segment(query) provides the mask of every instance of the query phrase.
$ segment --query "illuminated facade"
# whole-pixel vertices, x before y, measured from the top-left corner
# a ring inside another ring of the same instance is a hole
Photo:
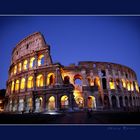
[[[5,111],[19,112],[23,111],[27,112],[44,112],[48,111],[71,110],[80,110],[89,108],[95,110],[114,110],[118,109],[121,110],[125,108],[129,108],[133,109],[140,106],[140,97],[139,88],[136,75],[134,71],[128,67],[117,64],[105,62],[99,62],[93,61],[81,62],[80,61],[78,65],[72,64],[68,66],[63,66],[59,63],[53,63],[50,53],[50,46],[46,43],[42,34],[38,32],[27,37],[23,40],[19,42],[12,52],[12,57],[11,64],[9,70],[9,77],[7,81],[6,98]]]

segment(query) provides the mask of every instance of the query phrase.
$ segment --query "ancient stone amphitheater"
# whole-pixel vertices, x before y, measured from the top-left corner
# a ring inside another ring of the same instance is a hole
[[[19,42],[13,50],[12,55],[11,64],[9,70],[9,76],[7,81],[6,98],[5,111],[14,112],[23,112],[23,111],[27,113],[32,112],[40,112],[68,110],[83,110],[87,109],[98,110],[123,110],[139,108],[140,104],[140,97],[139,88],[136,75],[132,69],[122,65],[112,63],[91,61],[81,62],[80,61],[78,65],[72,64],[68,66],[64,66],[59,63],[53,63],[50,53],[50,47],[45,41],[44,37],[40,32],[36,32]]]

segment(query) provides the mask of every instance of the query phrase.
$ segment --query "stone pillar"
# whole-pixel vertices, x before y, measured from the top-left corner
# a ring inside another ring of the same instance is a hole
[[[119,98],[120,97],[116,96],[117,103],[117,107],[120,108],[120,103]]]
[[[106,79],[107,89],[110,90],[109,81],[109,77],[108,79],[109,76],[108,69],[106,69]]]
[[[56,104],[57,110],[60,110],[61,106],[61,102],[60,104],[61,101],[59,95],[57,93]]]
[[[112,102],[110,94],[108,97],[109,97],[110,108],[112,109]]]
[[[43,106],[42,104],[43,108],[43,111],[46,111],[46,95],[43,95]]]
[[[38,66],[38,57],[36,53],[35,55],[35,68],[39,67]]]
[[[33,80],[33,87],[35,91],[36,89],[36,73],[34,73]]]

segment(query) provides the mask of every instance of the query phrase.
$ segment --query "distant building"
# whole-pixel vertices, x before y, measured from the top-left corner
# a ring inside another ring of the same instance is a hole
[[[1,89],[0,92],[0,112],[4,111],[5,98],[6,89],[5,91],[5,89]]]
[[[48,111],[71,110],[91,109],[94,110],[121,110],[129,108],[134,109],[140,107],[140,97],[139,88],[136,75],[132,69],[122,65],[112,63],[91,61],[81,62],[80,61],[78,65],[72,64],[68,66],[63,66],[59,63],[53,63],[50,53],[50,46],[46,43],[42,34],[38,32],[27,37],[18,43],[14,49],[13,48],[11,63],[9,70],[9,76],[7,81],[6,98],[6,102],[5,111],[19,112],[23,111],[28,112],[43,112]]]

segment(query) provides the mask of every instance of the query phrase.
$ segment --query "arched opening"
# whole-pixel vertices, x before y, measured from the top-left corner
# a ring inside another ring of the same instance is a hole
[[[128,107],[128,98],[129,97],[125,96],[125,106]]]
[[[124,79],[122,79],[122,84],[123,88],[126,88],[126,83]]]
[[[132,82],[130,82],[131,87],[131,91],[134,91],[134,87]]]
[[[74,76],[74,84],[77,85],[82,86],[82,76],[78,74]]]
[[[31,77],[28,77],[27,87],[29,88],[33,88],[33,76],[29,76]]]
[[[20,88],[22,91],[25,87],[25,78],[22,78],[21,81]]]
[[[43,87],[44,83],[43,75],[41,74],[40,73],[37,77],[36,82],[36,86],[39,87]]]
[[[29,112],[31,112],[33,108],[33,105],[32,98],[28,98],[27,101],[27,107]]]
[[[24,100],[23,99],[19,99],[19,104],[18,111],[23,111],[24,109]]]
[[[88,82],[89,86],[94,86],[94,79],[90,78],[92,77],[87,77]]]
[[[15,65],[14,68],[14,74],[18,73],[17,72],[17,65]]]
[[[132,107],[132,97],[130,95],[129,99],[130,107]]]
[[[68,96],[65,95],[61,97],[61,109],[68,109],[69,105],[69,103]]]
[[[119,89],[120,89],[120,80],[118,79],[116,79],[116,88]]]
[[[64,79],[64,84],[70,84],[70,80],[69,76],[65,76]]]
[[[52,96],[48,99],[48,104],[47,105],[48,111],[56,110],[55,109],[55,98],[56,97]]]
[[[42,97],[38,97],[40,98],[36,98],[35,102],[35,106],[36,112],[38,112],[42,111],[42,105],[43,101]]]
[[[36,67],[35,66],[35,57],[32,57],[30,60],[30,65],[29,63],[30,68]]]
[[[137,82],[135,80],[135,88],[138,93],[139,91],[139,87]]]
[[[76,103],[78,106],[78,108],[82,109],[84,106],[84,101],[83,97],[79,96],[78,95],[75,99]]]
[[[12,81],[11,90],[13,93],[14,89],[14,84],[15,86],[14,81]]]
[[[49,73],[47,77],[47,85],[54,85],[55,83],[55,77],[54,73]]]
[[[21,72],[22,66],[22,64],[20,62],[18,65],[18,72]]]
[[[89,96],[87,102],[88,109],[96,109],[96,100],[94,96]]]
[[[113,96],[111,98],[112,102],[112,106],[115,110],[117,107],[117,101],[115,96]]]
[[[14,112],[17,111],[17,101],[18,100],[14,99],[13,104],[13,110]]]
[[[23,65],[23,70],[27,70],[27,60],[24,60]]]
[[[9,111],[12,111],[12,100],[10,100],[9,109]]]
[[[19,89],[19,80],[16,80],[15,90],[18,91]]]
[[[107,89],[106,78],[102,78],[102,83],[103,89]]]
[[[115,89],[115,86],[114,81],[111,77],[110,79],[109,84],[110,85],[110,89]]]
[[[44,55],[40,54],[42,55],[39,55],[38,60],[38,66],[44,65]]]
[[[121,95],[119,98],[120,107],[123,107],[123,100]]]
[[[104,107],[105,109],[109,109],[110,107],[109,99],[107,95],[105,95],[104,98]]]
[[[130,91],[131,90],[130,83],[131,82],[127,81],[127,90]]]

